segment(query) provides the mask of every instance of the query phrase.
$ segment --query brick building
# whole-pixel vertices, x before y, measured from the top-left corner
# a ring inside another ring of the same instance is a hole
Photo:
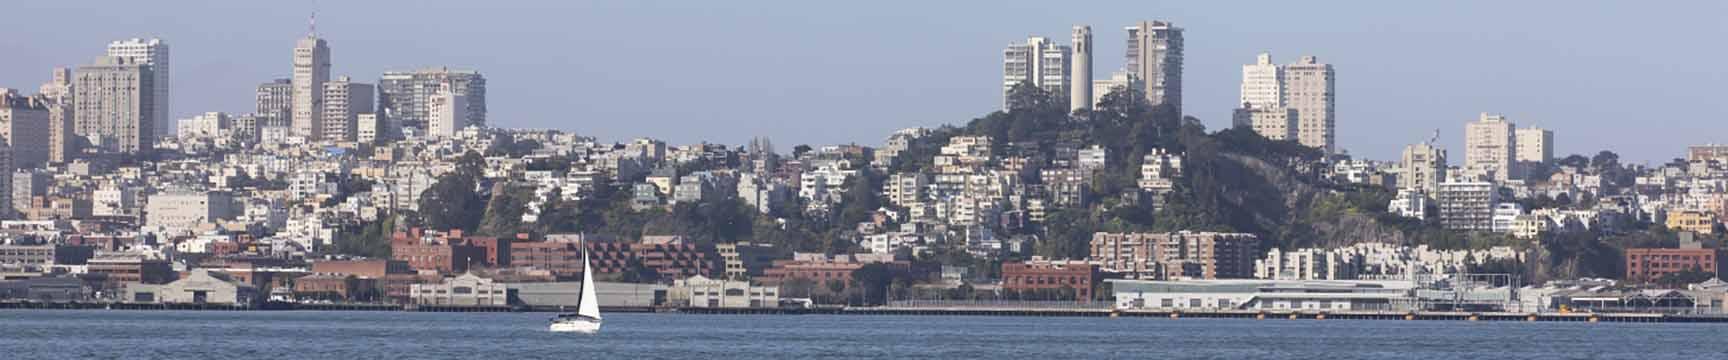
[[[1189,232],[1188,231],[1169,233],[1095,233],[1092,241],[1089,260],[1101,264],[1101,270],[1120,273],[1136,278],[1149,279],[1170,279],[1179,278],[1204,279],[1253,278],[1254,261],[1258,259],[1259,241],[1255,235],[1243,233]]]
[[[1074,291],[1074,299],[1079,302],[1090,302],[1102,280],[1098,265],[1082,261],[1052,261],[1035,259],[1027,262],[1004,262],[1001,267],[1002,287],[1005,290],[1027,291],[1032,290],[1056,290],[1069,289]]]
[[[1696,269],[1706,272],[1716,273],[1717,269],[1717,250],[1705,248],[1684,248],[1680,249],[1658,248],[1629,248],[1624,250],[1626,255],[1626,272],[1625,279],[1637,281],[1650,281],[1655,280],[1665,275]]]
[[[796,253],[791,260],[777,260],[772,267],[765,270],[763,275],[758,279],[762,284],[770,286],[779,286],[793,279],[808,279],[821,286],[832,281],[838,281],[845,287],[851,286],[852,272],[872,263],[885,263],[910,269],[910,263],[903,261],[894,261],[892,254],[843,254],[830,256],[818,253]]]
[[[590,264],[597,273],[605,274],[616,273],[632,270],[635,263],[639,263],[644,268],[652,270],[664,279],[679,279],[697,275],[712,276],[719,268],[713,248],[687,243],[680,238],[651,237],[640,243],[605,241],[585,241],[589,254]],[[510,256],[512,266],[546,270],[561,278],[580,276],[582,253],[578,248],[579,235],[550,235],[545,242],[519,242],[511,244]]]

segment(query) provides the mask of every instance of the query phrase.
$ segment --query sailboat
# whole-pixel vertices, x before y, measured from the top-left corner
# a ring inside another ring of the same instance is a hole
[[[551,320],[550,331],[555,332],[570,332],[588,334],[598,333],[602,323],[594,282],[593,272],[589,263],[588,248],[581,242],[583,267],[583,278],[581,286],[577,312],[561,314]]]

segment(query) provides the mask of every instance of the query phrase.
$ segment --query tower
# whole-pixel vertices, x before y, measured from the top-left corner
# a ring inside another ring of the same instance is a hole
[[[310,32],[306,37],[298,41],[293,54],[293,69],[291,81],[293,88],[290,124],[294,135],[305,137],[309,141],[322,140],[324,85],[329,79],[331,67],[330,50],[325,40],[318,37],[315,31],[315,13]]]
[[[1503,116],[1498,114],[1482,113],[1479,120],[1466,124],[1465,171],[1478,176],[1492,174],[1492,179],[1498,181],[1521,178],[1516,166],[1514,151],[1516,147],[1514,132],[1515,125]]]
[[[1090,26],[1078,25],[1073,27],[1072,39],[1071,72],[1071,82],[1069,86],[1070,98],[1070,112],[1084,109],[1091,109],[1093,104],[1092,64],[1093,38]]]

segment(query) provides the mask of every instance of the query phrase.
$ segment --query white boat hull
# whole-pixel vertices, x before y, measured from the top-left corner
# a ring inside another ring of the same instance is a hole
[[[602,324],[600,320],[586,319],[561,319],[554,320],[550,326],[550,331],[555,332],[567,332],[587,334],[593,334],[598,332]]]

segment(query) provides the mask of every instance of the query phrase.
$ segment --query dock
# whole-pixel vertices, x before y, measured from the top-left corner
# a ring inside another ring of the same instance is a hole
[[[1548,322],[1617,323],[1728,323],[1728,314],[1676,314],[1623,312],[1601,313],[1575,312],[1456,312],[1434,311],[1366,311],[1264,310],[1117,309],[1102,307],[1059,308],[973,307],[892,307],[820,306],[809,308],[719,308],[697,307],[603,307],[601,311],[611,313],[670,313],[700,315],[798,315],[981,316],[1130,318],[1153,319],[1232,319],[1317,321],[1334,320]],[[223,304],[151,304],[104,302],[62,302],[0,301],[0,309],[127,310],[226,311],[378,311],[423,312],[567,312],[574,309],[555,306],[360,304],[269,303],[258,306]]]

